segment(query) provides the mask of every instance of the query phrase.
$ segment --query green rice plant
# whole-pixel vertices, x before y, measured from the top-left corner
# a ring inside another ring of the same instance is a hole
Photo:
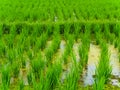
[[[111,71],[112,71],[112,67],[110,66],[110,61],[109,61],[109,58],[110,56],[109,56],[108,46],[103,42],[101,46],[102,47],[102,50],[101,50],[101,57],[100,57],[100,62],[99,63],[98,69],[100,67],[100,70],[99,70],[101,75],[105,76],[106,79],[106,83],[108,80],[111,74]],[[102,68],[104,69],[102,70]],[[106,72],[104,70],[106,70]],[[102,65],[104,65],[102,66]],[[104,66],[104,67],[103,66]]]
[[[40,75],[42,69],[43,70],[45,66],[45,63],[42,58],[40,54],[39,56],[38,56],[34,59],[33,59],[31,64],[33,73],[35,74],[35,78],[38,79]]]
[[[81,27],[79,23],[75,23],[74,26],[75,31],[74,32],[75,40],[77,41],[78,38],[80,34],[81,28]]]
[[[98,64],[98,66],[95,73],[96,73],[95,82],[96,87],[95,86],[96,90],[97,90],[97,88],[102,88],[103,90],[104,86],[104,83],[105,85],[108,81],[111,75],[112,70],[112,66],[111,68],[109,60],[108,48],[107,44],[103,41],[101,41],[101,53],[100,60]],[[104,82],[102,82],[103,79]]]
[[[62,58],[65,64],[67,64],[68,60],[69,53],[67,49],[68,48],[66,48],[63,55],[62,54]]]
[[[46,25],[46,26],[45,30],[46,28],[46,32],[48,36],[48,37],[52,37],[51,36],[53,33],[52,29],[52,25],[48,25],[50,24]]]
[[[0,41],[1,42],[0,45],[0,57],[4,57],[6,54],[6,46],[3,40],[1,38]]]
[[[47,85],[45,90],[54,90],[58,85],[60,80],[60,76],[62,71],[62,66],[60,62],[57,62],[53,64],[54,65],[49,66],[46,74],[46,85]]]
[[[12,68],[12,73],[14,78],[18,78],[20,70],[20,66],[18,61],[14,61],[11,68]]]
[[[53,47],[48,47],[50,48],[45,49],[45,55],[47,60],[47,64],[51,64],[51,62],[54,52]]]
[[[45,33],[41,35],[40,41],[41,43],[40,44],[40,48],[43,49],[45,48],[45,45],[48,38],[48,34],[46,33]]]
[[[31,34],[32,37],[37,38],[38,36],[38,28],[36,24],[34,27],[33,25],[33,29],[34,29]]]
[[[20,33],[18,43],[18,45],[22,45],[26,38],[26,36],[22,33],[24,32]]]
[[[57,50],[59,47],[61,40],[60,35],[56,33],[57,34],[53,36],[53,39],[51,47],[52,47],[54,52],[57,52]]]
[[[100,25],[96,24],[98,25],[95,24],[94,32],[95,32],[96,43],[97,45],[100,44],[102,36],[101,33],[102,35],[101,30],[101,29]]]
[[[74,35],[69,35],[67,41],[68,48],[72,48],[74,43]]]
[[[37,38],[38,37],[32,36],[30,36],[30,45],[33,49],[34,48]],[[34,38],[33,39],[33,37],[34,37]]]
[[[119,42],[117,38],[114,40],[114,47],[117,48],[118,46],[118,44]]]
[[[62,89],[65,90],[78,90],[78,86],[79,76],[78,67],[77,66],[73,66],[70,70],[69,74],[67,75],[64,83]]]
[[[82,67],[86,66],[86,64],[88,60],[88,50],[87,49],[83,44],[80,48],[79,46],[79,50],[80,62]]]
[[[19,90],[24,90],[25,85],[24,84],[23,79],[20,79],[19,84]]]
[[[27,75],[28,84],[31,85],[33,85],[33,73],[30,71]]]
[[[115,36],[120,37],[120,30],[119,32],[120,28],[120,24],[115,24],[113,32],[114,32]]]
[[[95,81],[95,84],[93,86],[94,90],[104,90],[105,88],[105,77],[100,77],[102,78],[98,81]]]
[[[68,41],[67,39],[67,44],[65,48],[64,54],[63,54],[62,58],[65,64],[67,64],[68,60],[67,61],[68,57],[72,51],[73,46],[74,42],[74,40],[72,36],[70,34],[71,38],[70,36]]]
[[[39,82],[38,80],[37,82],[33,74],[32,79],[33,89],[35,90],[39,90],[37,89],[42,90],[47,90],[47,83],[45,77],[44,70],[42,70],[40,74]]]
[[[2,38],[3,32],[2,25],[0,25],[0,40]]]
[[[39,90],[40,90],[39,85],[39,81],[38,83],[33,75],[32,81],[33,83],[33,88],[34,90],[38,90],[39,87]]]
[[[111,33],[110,36],[109,40],[110,38],[110,43],[113,44],[114,44],[115,36],[116,35]]]
[[[9,48],[13,48],[14,38],[12,34],[9,34],[7,37],[7,44]]]
[[[70,29],[70,25],[69,24],[65,24],[64,29],[64,37],[66,41],[68,38],[69,33]]]
[[[40,34],[42,35],[38,38],[37,39],[35,43],[35,50],[38,51],[39,49],[43,50],[45,48],[48,37],[47,33],[42,33],[44,34]]]
[[[10,34],[12,39],[13,38],[14,39],[17,33],[16,30],[16,26],[14,25],[12,25],[10,29]]]
[[[15,51],[12,49],[8,49],[7,53],[7,57],[8,61],[12,64],[15,59],[16,55],[15,57]]]
[[[22,36],[24,38],[28,37],[29,33],[28,27],[26,26],[22,27],[21,37]]]
[[[96,32],[95,36],[96,34],[96,44],[99,45],[101,41],[102,36],[100,32]]]
[[[31,51],[33,50],[29,50],[28,52],[27,50],[27,54],[29,58],[29,60],[33,60],[34,56],[33,52]]]
[[[79,48],[79,53],[81,64],[82,67],[86,66],[86,64],[88,60],[88,53],[90,46],[90,37],[89,39],[90,35],[90,31],[88,30],[86,30],[82,39],[82,44]]]
[[[58,32],[56,32],[55,34],[54,32],[52,44],[47,48],[45,49],[45,53],[47,61],[50,62],[51,62],[51,61],[53,57],[54,53],[56,53],[59,47],[61,41],[59,40],[61,40],[60,36]]]
[[[10,85],[10,66],[9,65],[5,65],[2,69],[2,73],[1,71],[2,77],[1,76],[2,80],[2,86],[3,90],[8,90],[8,89]]]
[[[110,31],[109,24],[105,24],[104,27],[104,35],[106,39],[106,41],[109,41],[110,35]]]
[[[114,47],[118,49],[119,52],[120,50],[120,39],[118,38],[116,38],[114,43]]]
[[[18,39],[18,43],[17,41],[15,48],[17,52],[18,56],[22,57],[21,56],[23,55],[24,51],[24,45],[22,43],[21,45]]]
[[[39,85],[39,90],[46,90],[47,89],[47,85],[46,82],[47,84],[44,71],[43,69],[41,72]]]
[[[20,55],[21,64],[22,68],[25,68],[26,66],[26,58],[22,55],[21,57]]]
[[[31,39],[28,37],[24,39],[21,45],[20,46],[22,50],[23,48],[23,51],[27,51],[28,50],[32,47],[31,44],[32,40],[31,42]]]

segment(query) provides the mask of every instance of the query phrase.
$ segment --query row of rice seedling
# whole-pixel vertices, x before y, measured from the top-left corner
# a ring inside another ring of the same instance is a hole
[[[29,2],[28,0],[26,1],[22,1],[22,3],[19,2],[21,1],[14,1],[16,2],[5,0],[2,3],[1,1],[0,14],[1,12],[0,18],[2,22],[22,22],[28,21],[29,22],[54,22],[65,21],[69,20],[73,21],[77,19],[78,21],[81,20],[101,20],[105,19],[114,20],[118,20],[120,19],[119,10],[120,7],[119,6],[120,1],[115,0],[105,1],[101,1],[91,0],[91,2],[89,2],[89,0],[82,1],[82,0],[69,1],[67,0],[66,1],[62,0],[56,0],[58,1],[53,0],[51,3],[51,0],[44,2],[44,0],[37,1],[37,0],[32,1],[32,0]],[[58,17],[58,20],[55,19]],[[42,8],[43,7],[45,8]]]
[[[54,27],[55,32],[54,30],[52,37],[53,38],[52,42],[50,46],[47,46],[49,47],[45,49],[45,54],[47,62],[47,64],[48,64],[52,63],[52,59],[54,54],[56,53],[59,48],[61,40],[60,32],[59,29],[60,31],[59,26],[56,25],[56,27]],[[50,34],[49,33],[49,35],[50,35]]]
[[[90,28],[91,28],[89,24],[85,26],[85,30],[83,32],[82,41],[81,39],[82,44],[79,48],[80,62],[83,68],[84,67],[85,67],[87,63],[88,59],[88,53],[90,45]]]
[[[101,48],[101,53],[100,60],[99,60],[97,68],[95,73],[96,77],[95,75],[95,80],[94,89],[97,90],[101,90],[105,89],[105,84],[107,84],[111,75],[112,70],[112,66],[111,68],[109,58],[110,57],[108,49],[108,47],[105,41],[102,40],[100,44]]]

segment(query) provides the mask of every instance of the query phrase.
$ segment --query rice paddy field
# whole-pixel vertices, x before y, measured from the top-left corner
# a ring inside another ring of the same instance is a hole
[[[120,90],[120,0],[1,0],[0,3],[0,90]]]

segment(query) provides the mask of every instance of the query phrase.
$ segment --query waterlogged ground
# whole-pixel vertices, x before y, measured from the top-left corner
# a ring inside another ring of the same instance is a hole
[[[87,67],[85,67],[82,75],[82,79],[80,81],[81,86],[80,84],[81,87],[82,85],[82,89],[79,90],[87,89],[89,88],[89,90],[90,90],[91,87],[94,83],[95,71],[99,61],[100,55],[100,50],[101,50],[99,45],[95,45],[94,43],[90,43],[90,49],[88,53],[88,60]],[[108,46],[109,50],[110,60],[110,64],[112,67],[112,74],[110,79],[108,85],[106,85],[106,90],[110,89],[108,88],[115,90],[119,90],[120,84],[120,69],[119,56],[118,51],[114,46],[109,44]],[[28,89],[28,84],[27,75],[30,70],[30,61],[26,55],[27,54],[23,55],[26,57],[26,68],[24,69],[20,69],[19,77],[23,77],[23,81],[26,89]],[[55,60],[59,60],[63,57],[62,56],[64,53],[66,46],[66,42],[65,40],[61,40],[60,46],[57,52],[58,53],[55,53],[52,59],[53,63],[54,63]],[[65,79],[67,74],[69,74],[71,70],[70,70],[72,66],[73,62],[71,62],[71,58],[72,59],[69,55],[68,57],[68,61],[70,61],[65,65],[63,65],[63,72],[61,76],[61,82],[64,82]],[[73,52],[75,56],[77,63],[81,62],[80,61],[79,53],[78,48],[79,48],[81,44],[81,40],[78,40],[78,41],[74,43],[73,48]],[[13,90],[13,88],[16,83],[18,79],[14,79],[16,78],[11,77],[10,84],[11,82],[11,90]],[[47,48],[51,45],[52,41],[53,40],[49,40],[46,45],[46,49]],[[44,51],[43,49],[42,54],[43,58],[45,56]],[[1,73],[0,75],[0,85],[2,81],[1,78]],[[1,59],[0,61],[2,62]]]

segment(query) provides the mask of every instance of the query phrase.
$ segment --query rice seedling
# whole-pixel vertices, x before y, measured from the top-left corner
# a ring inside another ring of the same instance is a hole
[[[79,49],[80,61],[80,62],[83,68],[86,64],[88,59],[88,51],[85,46],[80,46]]]
[[[11,26],[10,30],[10,34],[11,38],[13,38],[14,39],[17,34],[16,30],[16,26],[14,25],[12,26]]]
[[[61,39],[59,34],[57,34],[56,36],[55,34],[53,41],[52,40],[52,45],[51,46],[53,47],[53,51],[56,52],[57,52],[58,48],[59,50],[59,44],[60,46]]]
[[[85,32],[85,33],[82,39],[82,46],[79,47],[79,54],[81,62],[81,66],[83,67],[87,65],[86,64],[88,60],[88,53],[90,45],[90,37],[89,39],[90,32],[87,28]]]
[[[34,39],[33,36],[30,36],[30,45],[33,49],[34,48],[36,40],[38,39],[34,36]],[[25,41],[25,43],[26,43],[26,42]]]
[[[69,33],[70,29],[70,25],[69,24],[65,24],[64,29],[64,37],[66,41],[68,38]]]
[[[0,25],[0,40],[2,38],[3,32],[2,25]]]
[[[95,90],[99,89],[99,90],[104,88],[104,84],[105,84],[109,81],[110,75],[111,77],[112,67],[110,65],[109,58],[108,47],[104,41],[102,41],[101,48],[102,49],[101,52],[100,60],[98,64],[98,66],[96,70],[95,84]]]
[[[59,33],[57,32],[58,33],[54,33],[52,44],[48,47],[45,51],[46,58],[48,62],[52,62],[51,61],[53,57],[54,53],[56,53],[59,47],[61,38],[60,37]]]
[[[15,51],[12,49],[8,49],[7,53],[7,57],[8,61],[12,64],[15,59],[16,55],[15,57]]]
[[[114,27],[113,33],[114,31],[115,35],[115,36],[120,37],[120,30],[119,32],[120,28],[120,25],[118,24],[117,23]]]
[[[63,55],[62,58],[65,64],[67,64],[68,60],[67,61],[68,57],[72,51],[73,46],[74,42],[74,38],[73,35],[69,35],[69,39],[67,40],[67,44]]]
[[[102,37],[101,33],[102,35],[100,25],[95,25],[95,28],[94,29],[96,42],[97,45],[101,43],[100,42]]]
[[[110,25],[106,24],[104,26],[104,34],[106,35],[104,35],[106,39],[106,41],[109,41],[110,35],[110,31],[109,26]]]
[[[73,66],[75,67],[72,67],[70,73],[67,75],[64,83],[62,89],[67,90],[78,90],[78,85],[79,75],[77,66]]]
[[[34,56],[35,56],[32,50],[29,50],[27,53],[29,60],[33,60]]]
[[[110,38],[108,39],[110,39],[110,43],[113,44],[114,44],[115,36],[115,34],[110,34]]]
[[[76,42],[79,37],[81,28],[82,27],[78,24],[80,23],[75,23],[74,26],[75,30],[74,33]]]
[[[6,54],[6,48],[4,43],[2,39],[0,39],[0,57],[4,57]]]
[[[30,70],[29,73],[27,75],[28,84],[31,85],[33,85],[33,74]]]
[[[46,32],[44,33],[38,38],[37,39],[35,43],[35,51],[38,51],[39,49],[43,50],[45,48],[48,37],[47,33]]]
[[[16,78],[18,78],[20,70],[20,67],[18,63],[20,63],[18,61],[14,61],[11,68],[13,73],[13,77]]]
[[[32,70],[35,75],[35,78],[38,79],[40,75],[42,69],[43,70],[45,66],[45,63],[42,58],[40,54],[39,56],[32,60],[31,67],[32,65]]]
[[[22,68],[25,68],[26,66],[26,61],[24,57],[22,56],[21,55],[21,60]]]
[[[53,33],[52,30],[52,26],[51,25],[47,25],[45,29],[46,29],[46,32],[49,38]]]
[[[23,79],[20,79],[19,84],[19,90],[24,90],[24,84]]]
[[[2,86],[3,90],[8,90],[10,85],[10,69],[9,65],[5,65],[2,69],[2,73],[1,71],[2,75]]]
[[[55,89],[58,85],[60,80],[60,76],[62,71],[62,68],[61,63],[57,62],[57,63],[52,64],[54,65],[49,66],[46,74],[46,86],[47,84],[46,90],[51,90]]]
[[[38,80],[37,82],[34,75],[32,75],[32,85],[34,90],[39,90],[37,89],[42,90],[47,90],[46,84],[47,86],[47,84],[45,76],[43,69],[40,74],[39,82]]]
[[[40,44],[40,48],[43,49],[45,48],[46,40],[47,42],[48,37],[47,33],[45,33],[41,35],[40,41],[41,43]]]
[[[54,53],[53,48],[52,46],[52,48],[50,47],[46,49],[45,52],[46,57],[47,61],[47,64],[51,63],[52,58]]]
[[[104,90],[105,88],[105,77],[100,77],[102,78],[98,81],[95,81],[95,84],[93,86],[94,90]]]

